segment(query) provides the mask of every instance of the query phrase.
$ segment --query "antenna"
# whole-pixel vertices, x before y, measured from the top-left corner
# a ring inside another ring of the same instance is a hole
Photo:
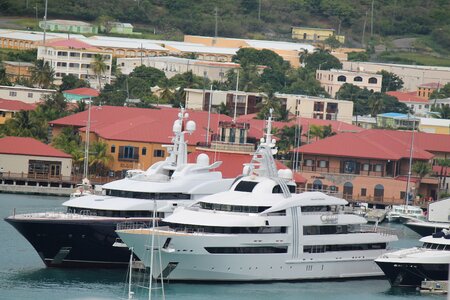
[[[46,42],[46,35],[47,19],[47,12],[48,0],[45,0],[45,5],[44,22],[44,27],[43,42],[45,48]]]
[[[236,88],[234,100],[235,104],[234,102],[234,115],[233,120],[234,124],[236,122],[237,112],[237,96],[239,84],[239,68],[237,71]]]

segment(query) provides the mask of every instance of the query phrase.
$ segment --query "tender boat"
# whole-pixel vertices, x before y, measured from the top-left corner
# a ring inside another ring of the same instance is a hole
[[[450,207],[450,198],[446,198],[439,201],[428,203],[427,218],[426,220],[419,220],[413,219],[406,222],[405,225],[406,226],[422,236],[427,236],[437,232],[439,232],[443,229],[450,229],[450,219],[449,215]]]
[[[375,260],[387,277],[392,286],[409,286],[420,287],[423,280],[434,281],[448,280],[448,273],[450,261],[450,231],[445,230],[420,239],[423,244],[422,247],[415,247],[384,254]]]
[[[406,205],[393,205],[391,209],[387,212],[386,219],[390,222],[401,222],[403,223],[413,218],[414,219],[420,219],[424,220],[425,216],[422,208],[418,206]]]
[[[196,163],[187,163],[187,145],[184,138],[186,133],[192,133],[195,129],[195,122],[186,120],[189,115],[182,110],[174,124],[173,128],[174,136],[172,140],[173,144],[167,146],[170,156],[163,161],[157,162],[144,172],[135,172],[123,179],[111,182],[102,186],[103,195],[81,195],[72,198],[64,203],[65,212],[54,212],[15,214],[4,219],[17,229],[33,246],[48,267],[127,267],[130,254],[128,248],[123,247],[115,232],[117,223],[128,221],[151,223],[154,209],[156,218],[166,217],[171,214],[176,207],[188,205],[204,196],[229,189],[234,179],[223,179],[221,173],[213,170],[219,166],[222,162],[209,163],[209,158],[204,154],[198,155]]]
[[[266,133],[250,163],[244,167],[243,176],[236,180],[230,190],[205,197],[188,207],[179,208],[170,216],[163,220],[166,226],[151,228],[147,228],[131,223],[119,224],[117,232],[122,239],[148,267],[152,265],[152,257],[157,261],[161,260],[161,267],[153,265],[151,271],[154,278],[183,281],[262,281],[357,278],[383,275],[382,271],[374,262],[375,258],[386,252],[389,243],[398,239],[389,230],[374,226],[367,226],[364,217],[344,212],[345,200],[317,192],[306,192],[294,195],[295,187],[290,170],[277,170],[272,155],[276,153],[275,142],[271,136],[271,117],[269,117]],[[150,242],[152,238],[156,241],[154,245]]]

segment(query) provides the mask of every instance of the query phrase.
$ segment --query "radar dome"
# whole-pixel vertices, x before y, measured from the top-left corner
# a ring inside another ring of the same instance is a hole
[[[192,132],[196,130],[196,123],[193,121],[191,120],[187,122],[186,127],[187,131]]]
[[[278,176],[284,179],[291,180],[292,180],[293,176],[293,174],[292,170],[288,169],[282,169],[278,171]]]
[[[180,120],[176,120],[173,125],[173,132],[181,132],[181,128],[182,128]]]
[[[197,156],[197,164],[203,166],[208,166],[209,164],[209,159],[208,155],[207,155],[203,153],[202,153]]]

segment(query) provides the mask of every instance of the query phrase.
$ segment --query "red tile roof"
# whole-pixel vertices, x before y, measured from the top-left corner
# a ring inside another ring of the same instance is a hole
[[[354,157],[387,160],[398,160],[404,158],[409,158],[410,152],[411,132],[388,130],[367,130],[359,133],[345,133],[337,135],[306,145],[299,147],[296,151],[308,154],[312,154],[344,157]],[[435,134],[416,132],[414,141],[413,154],[413,159],[429,160],[434,156],[431,152],[443,152],[450,153],[450,136],[446,136]]]
[[[30,110],[34,110],[36,106],[33,104],[31,104],[16,100],[11,100],[1,99],[0,97],[0,110],[7,111],[15,111],[26,110],[26,111]]]
[[[95,89],[91,88],[75,88],[77,89],[66,90],[62,92],[64,93],[76,95],[87,96],[97,97],[101,93]]]
[[[202,149],[197,149],[196,151],[189,154],[188,157],[188,162],[193,163],[195,162],[199,154],[203,153],[209,156],[210,162],[211,163],[215,161],[220,161],[224,162],[215,170],[221,171],[224,178],[234,178],[242,174],[244,164],[248,163],[251,161],[253,153],[235,153],[214,151],[210,151]],[[306,179],[302,177],[298,172],[294,176],[295,181],[298,183],[306,183]],[[276,161],[277,167],[279,169],[288,169],[285,165],[279,161]]]
[[[150,109],[113,106],[104,106],[98,107],[94,106],[91,110],[91,131],[103,138],[113,140],[162,143],[170,143],[173,133],[172,131],[173,123],[176,119],[180,109],[174,108]],[[196,122],[196,130],[193,134],[186,137],[189,145],[195,145],[200,142],[205,142],[207,124],[208,112],[201,111],[187,110],[190,116],[189,119]],[[81,131],[86,126],[88,111],[79,113],[50,122],[50,124],[59,125],[81,127]],[[210,128],[214,133],[218,133],[218,125],[219,121],[231,121],[231,118],[225,115],[215,114],[211,114]]]
[[[341,121],[331,120],[326,120],[310,118],[297,118],[299,119],[294,119],[289,122],[274,122],[273,125],[274,128],[282,128],[285,126],[294,126],[299,122],[302,128],[303,133],[306,133],[311,125],[326,126],[331,125],[334,132],[338,133],[347,132],[359,132],[364,130],[364,129],[355,125],[349,124]],[[258,139],[263,136],[263,130],[265,127],[265,120],[261,120],[255,119],[256,114],[249,114],[237,117],[237,122],[245,122],[250,124],[249,136],[254,137]]]
[[[66,158],[71,158],[71,156],[61,151],[39,141],[32,138],[24,137],[5,137],[0,139],[0,153],[5,154],[21,155],[34,156],[55,157]]]
[[[416,92],[406,92],[394,91],[390,91],[386,93],[386,94],[394,97],[398,99],[399,102],[412,102],[423,103],[428,104],[429,100],[418,96],[417,96]]]
[[[99,50],[99,49],[89,44],[76,39],[66,39],[62,40],[58,40],[50,42],[47,43],[46,46],[53,47],[62,47],[66,48],[83,49],[95,50]]]

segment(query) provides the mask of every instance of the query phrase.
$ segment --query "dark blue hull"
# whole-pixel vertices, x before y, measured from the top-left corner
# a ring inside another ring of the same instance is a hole
[[[127,267],[130,257],[130,250],[126,247],[114,247],[113,245],[118,237],[115,232],[117,223],[131,220],[123,218],[117,218],[101,220],[85,220],[79,219],[67,220],[20,218],[9,217],[4,220],[9,223],[19,231],[31,244],[35,249],[47,267],[91,267],[116,268]],[[133,221],[145,221],[149,222],[149,219],[144,219],[138,220],[134,219]]]
[[[449,264],[422,264],[400,263],[396,263],[376,262],[378,266],[382,269],[389,281],[392,286],[407,286],[420,287],[422,281],[427,280],[448,281],[448,274]]]

